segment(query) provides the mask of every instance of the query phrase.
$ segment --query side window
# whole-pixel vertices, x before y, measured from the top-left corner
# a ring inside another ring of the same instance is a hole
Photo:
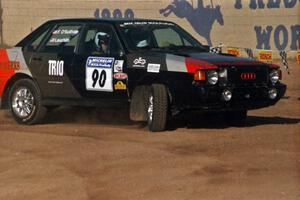
[[[38,34],[32,42],[26,46],[26,50],[30,52],[34,52],[37,51],[38,48],[42,41],[45,37],[50,29],[50,28],[47,29]]]
[[[119,54],[121,50],[121,45],[120,47],[119,41],[115,33],[111,27],[107,25],[90,25],[87,30],[85,35],[83,36],[84,40],[80,48],[80,52],[83,54],[88,55],[117,55]]]
[[[80,33],[82,26],[80,25],[60,25],[53,31],[52,32],[50,37],[46,42],[44,46],[41,50],[41,52],[60,53],[68,54],[70,53],[74,53],[76,46],[77,46]]]

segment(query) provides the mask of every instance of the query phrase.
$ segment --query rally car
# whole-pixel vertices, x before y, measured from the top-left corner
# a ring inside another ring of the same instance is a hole
[[[73,19],[61,19],[46,22],[22,40],[13,48],[0,50],[0,90],[1,108],[9,108],[17,123],[29,125],[39,123],[46,113],[47,109],[62,105],[73,106],[130,106],[130,120],[148,122],[150,131],[162,131],[166,129],[167,119],[183,111],[196,111],[222,114],[227,119],[238,121],[245,121],[248,110],[261,108],[273,105],[284,95],[286,88],[284,84],[280,83],[281,73],[279,66],[260,62],[250,59],[236,57],[224,54],[215,54],[209,53],[209,48],[201,44],[187,32],[174,23],[166,21],[150,20],[135,20]]]

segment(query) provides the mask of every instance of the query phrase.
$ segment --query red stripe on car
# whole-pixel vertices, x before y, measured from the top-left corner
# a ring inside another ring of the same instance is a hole
[[[11,66],[9,58],[6,50],[4,49],[0,49],[0,97],[2,97],[5,87],[6,84],[9,79],[13,76],[15,72],[12,66]]]
[[[201,60],[191,58],[187,58],[186,57],[185,62],[187,69],[187,71],[190,73],[194,73],[198,70],[202,70],[201,69],[205,70],[218,69],[218,67],[208,62]]]

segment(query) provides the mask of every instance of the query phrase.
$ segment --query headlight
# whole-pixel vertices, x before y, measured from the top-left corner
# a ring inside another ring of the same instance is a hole
[[[278,93],[276,89],[273,89],[269,90],[269,98],[273,100],[274,99],[277,97]]]
[[[270,79],[270,81],[273,83],[271,84],[276,84],[279,80],[280,79],[280,75],[278,70],[272,70],[269,75]]]
[[[218,82],[218,72],[213,70],[212,71],[208,71],[207,74],[207,80],[209,84],[214,85]]]

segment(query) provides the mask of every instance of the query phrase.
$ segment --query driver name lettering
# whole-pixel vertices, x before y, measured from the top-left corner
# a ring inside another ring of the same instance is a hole
[[[60,34],[63,35],[77,35],[79,32],[79,30],[66,30],[62,29],[64,30],[56,30],[51,34],[56,35]]]

